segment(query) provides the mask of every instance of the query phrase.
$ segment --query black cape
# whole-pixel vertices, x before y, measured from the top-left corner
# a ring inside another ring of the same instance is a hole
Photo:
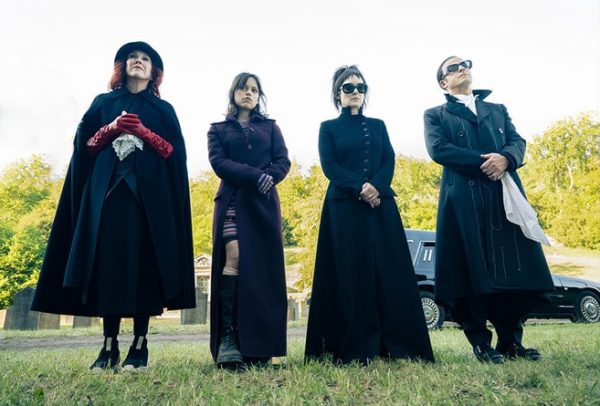
[[[146,91],[133,95],[125,87],[111,92],[97,96],[79,124],[74,142],[74,149],[59,202],[32,306],[33,310],[59,314],[96,315],[97,310],[87,301],[94,267],[100,220],[104,202],[115,166],[118,159],[110,144],[106,145],[95,157],[86,152],[85,143],[101,127],[111,122],[124,111],[138,114],[144,125],[170,142],[174,148],[173,154],[167,159],[162,158],[146,143],[143,150],[135,150],[135,173],[142,206],[154,250],[146,255],[155,258],[159,272],[165,307],[175,309],[195,307],[195,293],[190,204],[185,145],[178,120],[173,107],[167,102]]]

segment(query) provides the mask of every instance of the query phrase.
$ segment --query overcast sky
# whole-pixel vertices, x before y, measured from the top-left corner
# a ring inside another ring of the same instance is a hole
[[[96,94],[105,92],[116,51],[125,42],[144,40],[161,54],[165,67],[165,78],[161,89],[163,98],[173,104],[181,122],[188,152],[188,166],[191,177],[208,168],[206,134],[210,123],[221,120],[226,107],[228,89],[235,74],[246,70],[260,75],[268,100],[268,113],[280,124],[291,155],[305,167],[318,162],[317,142],[319,122],[338,115],[330,100],[330,80],[335,69],[342,64],[359,64],[372,91],[366,115],[385,120],[396,154],[427,158],[423,137],[423,110],[445,101],[435,81],[436,68],[445,57],[454,54],[473,60],[474,88],[487,88],[495,91],[487,100],[506,104],[519,133],[528,140],[544,131],[552,122],[585,111],[600,111],[600,0],[460,0],[382,1],[278,0],[167,1],[1,0],[0,13],[0,170],[18,159],[42,152],[61,174],[69,162],[76,125]]]

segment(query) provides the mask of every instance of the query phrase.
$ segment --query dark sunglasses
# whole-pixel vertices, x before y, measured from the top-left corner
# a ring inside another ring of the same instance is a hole
[[[471,69],[472,67],[472,61],[470,60],[465,60],[461,62],[460,63],[448,65],[445,70],[444,76],[447,76],[448,74],[453,73],[459,71],[460,67],[462,67],[466,69]]]
[[[356,89],[359,93],[363,94],[367,92],[368,88],[367,84],[363,83],[354,84],[350,83],[345,83],[347,84],[342,85],[341,90],[346,94],[352,94]]]

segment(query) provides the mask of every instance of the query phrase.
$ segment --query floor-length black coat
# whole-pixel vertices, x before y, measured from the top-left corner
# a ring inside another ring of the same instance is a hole
[[[223,238],[223,226],[226,210],[234,194],[239,252],[239,289],[237,308],[237,321],[240,349],[243,357],[270,357],[285,356],[286,350],[287,293],[286,289],[281,216],[279,197],[274,185],[266,194],[259,193],[257,185],[259,177],[264,173],[272,176],[275,185],[285,178],[291,166],[282,133],[274,120],[255,115],[249,120],[249,135],[245,137],[240,123],[230,115],[226,120],[212,124],[208,133],[209,160],[216,174],[222,179],[215,198],[215,206],[213,222],[213,251],[211,277],[211,327],[210,349],[216,361],[220,339],[219,306],[218,300],[219,282],[226,259]]]
[[[483,101],[492,91],[484,90],[475,90],[477,116],[454,97],[448,94],[446,104],[427,110],[424,115],[426,144],[431,158],[444,167],[438,207],[436,241],[436,300],[451,302],[457,298],[516,290],[521,291],[544,292],[553,290],[554,286],[540,244],[525,237],[519,227],[509,222],[504,211],[501,181],[490,181],[480,168],[484,161],[480,154],[496,152],[506,157],[509,163],[507,171],[525,196],[522,184],[516,171],[523,164],[526,142],[517,132],[504,106]]]
[[[359,115],[351,115],[348,109],[343,109],[341,117],[321,123],[319,138],[319,149],[322,168],[330,182],[324,202],[319,232],[305,353],[308,358],[331,354],[335,362],[348,363],[353,361],[368,362],[377,356],[434,360],[405,233],[391,187],[395,161],[394,153],[383,121]],[[369,182],[380,191],[381,205],[374,209],[358,198],[364,182]]]
[[[136,94],[131,93],[124,87],[117,90],[97,96],[81,120],[74,141],[74,149],[59,202],[40,275],[32,308],[43,312],[94,316],[98,314],[90,287],[94,285],[94,270],[98,263],[97,246],[101,229],[116,230],[125,225],[103,216],[110,184],[118,159],[110,143],[93,156],[86,151],[86,142],[98,129],[111,122],[124,111],[137,114],[144,125],[172,144],[175,152],[167,159],[163,159],[148,145],[134,151],[135,164],[133,181],[137,184],[143,222],[149,234],[137,237],[146,240],[146,257],[157,269],[160,297],[147,299],[161,301],[152,307],[163,306],[174,309],[195,307],[191,220],[185,146],[179,123],[173,107],[147,90]],[[102,294],[107,296],[114,293],[109,291]]]

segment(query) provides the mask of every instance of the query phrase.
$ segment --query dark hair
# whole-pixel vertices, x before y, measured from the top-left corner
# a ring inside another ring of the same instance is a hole
[[[332,85],[332,100],[334,105],[339,112],[341,109],[341,102],[338,96],[342,85],[349,77],[355,76],[359,78],[366,84],[367,83],[363,75],[356,65],[351,65],[349,66],[345,65],[338,68],[335,72],[333,76]],[[362,107],[366,106],[369,92],[367,89]]]
[[[453,56],[455,55],[451,56],[450,56],[443,60],[441,64],[439,66],[437,72],[437,82],[440,87],[441,87],[440,81],[441,82],[442,81],[444,76],[443,69],[442,69],[445,63],[449,60],[453,58],[457,58],[457,56]]]
[[[113,72],[110,80],[108,86],[109,90],[115,90],[120,88],[126,85],[127,81],[126,68],[126,61],[119,61],[114,64]],[[160,96],[159,88],[162,82],[163,78],[163,74],[162,70],[157,67],[153,63],[151,75],[152,79],[149,83],[148,87],[157,97],[161,97]]]
[[[246,72],[241,72],[233,80],[229,90],[228,105],[226,114],[229,115],[237,116],[239,112],[237,104],[235,102],[235,92],[246,84],[249,79],[252,78],[256,81],[258,87],[259,95],[258,102],[254,109],[250,112],[250,116],[258,115],[262,116],[266,116],[266,96],[263,90],[261,82],[258,76],[254,74]]]

